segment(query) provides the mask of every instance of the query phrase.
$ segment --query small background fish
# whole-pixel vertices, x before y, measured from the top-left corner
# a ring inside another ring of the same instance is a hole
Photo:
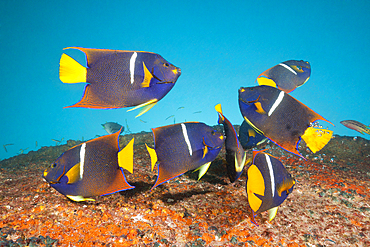
[[[357,121],[353,120],[346,120],[339,122],[348,128],[352,129],[361,133],[362,134],[366,133],[370,135],[370,126],[367,126]]]
[[[103,128],[105,129],[108,134],[112,134],[117,132],[118,131],[122,128],[121,133],[124,131],[124,127],[121,125],[117,123],[113,122],[107,122],[104,124],[102,124]]]

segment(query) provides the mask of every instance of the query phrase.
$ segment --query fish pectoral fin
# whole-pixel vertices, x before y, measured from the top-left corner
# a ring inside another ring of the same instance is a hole
[[[253,124],[248,118],[244,117],[245,121],[258,133],[262,135],[264,135],[264,133]]]
[[[64,83],[75,83],[86,82],[87,69],[65,53],[63,53],[60,60],[59,76],[60,80]]]
[[[157,161],[157,155],[155,149],[148,147],[147,144],[145,144],[148,152],[151,159],[151,170],[153,171],[155,165]]]
[[[199,170],[198,180],[202,179],[201,178],[207,171],[210,166],[211,162],[209,162],[199,167],[192,172],[195,172]]]
[[[267,209],[269,216],[269,221],[271,222],[275,217],[277,213],[278,207],[273,207],[275,208],[272,208],[268,210]]]
[[[325,129],[321,129],[312,127],[308,127],[302,136],[302,138],[313,153],[315,153],[320,150],[330,141],[332,137],[333,131]]]
[[[131,109],[130,109],[126,111],[131,111],[142,107],[143,108],[135,118],[136,118],[142,115],[151,109],[158,101],[157,99],[154,99],[150,100],[142,104],[138,105]]]
[[[205,145],[203,149],[203,154],[202,159],[205,157],[208,152],[208,146]]]
[[[262,107],[261,103],[259,102],[255,102],[254,104],[256,108],[256,112],[260,114],[268,114],[266,112]]]
[[[75,183],[81,179],[82,179],[80,173],[80,163],[78,163],[72,167],[68,172],[64,175],[68,177],[68,181],[67,184],[70,184]]]
[[[90,198],[85,198],[81,196],[66,195],[66,197],[73,201],[79,202],[84,201],[95,201],[94,199]]]
[[[289,191],[289,189],[291,189],[295,183],[295,180],[292,178],[286,178],[288,179],[284,179],[281,183],[279,183],[276,187],[279,197],[281,197],[282,192],[285,191],[286,191],[288,195]]]
[[[118,163],[119,167],[121,167],[125,169],[131,173],[133,173],[133,154],[134,138],[132,138],[132,139],[118,154]]]
[[[152,73],[149,71],[144,62],[143,62],[144,78],[142,83],[141,84],[142,87],[148,87],[150,86],[150,82],[153,77]]]
[[[273,80],[266,77],[260,77],[258,78],[257,79],[257,83],[260,85],[264,85],[274,87],[276,88],[277,86],[275,82]]]

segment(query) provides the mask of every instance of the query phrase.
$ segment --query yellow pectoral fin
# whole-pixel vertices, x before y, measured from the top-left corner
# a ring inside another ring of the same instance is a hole
[[[134,137],[118,154],[118,162],[119,166],[125,169],[131,173],[133,173],[133,155]]]
[[[63,53],[60,60],[59,76],[61,81],[64,83],[73,83],[86,82],[87,69],[72,58],[69,56]]]
[[[269,221],[272,221],[275,217],[276,216],[278,207],[275,207],[268,210],[269,217]]]
[[[134,108],[128,110],[126,111],[131,111],[142,107],[143,108],[135,118],[139,117],[140,116],[150,110],[158,101],[157,99],[154,99],[150,100],[144,103],[134,107]]]
[[[259,102],[255,102],[254,105],[255,105],[257,109],[256,110],[257,113],[262,114],[267,114],[263,108],[262,107],[261,103]]]
[[[264,85],[274,87],[276,87],[276,83],[271,79],[264,77],[261,77],[257,78],[257,83],[260,85]]]
[[[206,146],[204,146],[203,151],[203,155],[202,159],[205,157],[208,152],[208,147]]]
[[[287,191],[287,195],[289,193],[289,189],[295,184],[295,180],[292,178],[287,178],[289,179],[284,179],[281,183],[277,185],[277,191],[280,198],[283,191]]]
[[[76,182],[80,180],[81,179],[80,174],[80,163],[79,163],[75,165],[64,175],[68,177],[68,181],[67,184],[71,184]]]
[[[145,144],[148,152],[150,156],[151,160],[151,170],[153,171],[155,165],[157,161],[157,155],[155,149],[148,147],[147,144]]]
[[[302,137],[302,138],[306,143],[306,144],[313,153],[315,153],[323,148],[331,139],[333,132],[334,131],[329,130],[316,128],[312,127],[308,127]]]
[[[66,195],[66,197],[67,197],[72,200],[75,201],[79,202],[84,201],[95,201],[94,199],[90,198],[85,198],[81,196]]]
[[[149,70],[147,68],[144,62],[143,62],[144,78],[142,83],[141,84],[142,87],[148,87],[150,86],[150,82],[153,77],[153,76]]]
[[[210,166],[211,162],[209,162],[205,164],[194,170],[194,172],[195,172],[199,170],[198,179],[199,181],[201,178],[207,171]]]
[[[248,135],[251,137],[255,137],[256,136],[256,132],[254,130],[250,129],[248,129]]]
[[[248,118],[244,117],[245,121],[251,126],[252,126],[253,129],[258,133],[264,135],[264,133],[255,126]]]

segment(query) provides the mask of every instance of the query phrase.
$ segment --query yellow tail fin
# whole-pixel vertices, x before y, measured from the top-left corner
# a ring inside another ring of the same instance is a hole
[[[125,169],[131,173],[133,173],[133,155],[134,137],[126,146],[126,147],[121,150],[118,154],[118,162],[119,166]]]
[[[333,132],[334,131],[323,129],[319,129],[311,127],[307,128],[302,138],[306,143],[306,144],[313,153],[315,153],[323,148],[331,139]]]
[[[60,61],[59,75],[60,79],[63,83],[73,83],[86,82],[86,79],[87,69],[72,58],[66,54],[62,54]]]

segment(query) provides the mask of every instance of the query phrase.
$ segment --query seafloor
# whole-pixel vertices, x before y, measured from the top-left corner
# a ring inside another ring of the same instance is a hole
[[[95,202],[78,203],[71,201],[51,188],[42,178],[43,170],[67,149],[80,142],[70,140],[64,145],[47,147],[11,158],[0,162],[0,246],[370,246],[370,141],[362,138],[335,136],[324,149],[315,154],[307,151],[305,144],[301,144],[300,151],[308,159],[304,160],[284,151],[272,144],[267,144],[268,151],[279,158],[296,180],[294,191],[279,208],[276,218],[272,222],[268,222],[266,212],[256,217],[259,227],[250,222],[251,212],[245,191],[246,169],[240,179],[232,185],[229,181],[226,172],[224,147],[202,180],[197,181],[197,174],[190,172],[150,190],[156,179],[157,170],[151,171],[149,158],[144,143],[153,144],[152,133],[140,133],[122,136],[120,140],[121,148],[135,135],[134,164],[134,174],[125,173],[128,181],[135,189],[101,197],[97,197]]]

